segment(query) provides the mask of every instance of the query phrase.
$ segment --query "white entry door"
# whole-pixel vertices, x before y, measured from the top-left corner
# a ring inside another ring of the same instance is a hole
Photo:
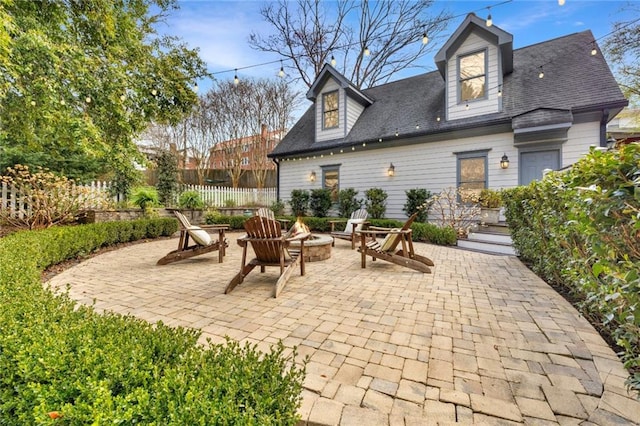
[[[552,150],[536,151],[522,152],[520,159],[520,184],[525,185],[534,180],[540,180],[543,175],[543,170],[547,169],[556,170],[560,169],[560,153],[558,149],[554,149]]]

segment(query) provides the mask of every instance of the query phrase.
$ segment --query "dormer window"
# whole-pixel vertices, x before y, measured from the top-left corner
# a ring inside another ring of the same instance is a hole
[[[322,97],[323,117],[323,129],[327,129],[334,128],[338,127],[339,123],[339,113],[338,90],[330,92],[324,93]]]
[[[487,68],[486,57],[486,50],[460,56],[458,60],[459,78],[459,100],[461,103],[471,100],[481,99],[486,97],[486,72]]]

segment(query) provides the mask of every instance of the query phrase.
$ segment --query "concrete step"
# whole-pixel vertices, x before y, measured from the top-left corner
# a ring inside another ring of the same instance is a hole
[[[510,234],[511,232],[506,222],[500,222],[496,224],[487,224],[478,226],[477,230],[475,231],[480,232],[486,232],[495,233]]]
[[[458,247],[469,250],[479,251],[481,252],[494,254],[507,255],[516,255],[515,250],[511,244],[500,243],[494,242],[490,242],[468,239],[459,239],[457,243]]]
[[[509,234],[500,233],[484,231],[478,231],[480,230],[469,233],[468,240],[501,244],[512,245],[512,240]]]

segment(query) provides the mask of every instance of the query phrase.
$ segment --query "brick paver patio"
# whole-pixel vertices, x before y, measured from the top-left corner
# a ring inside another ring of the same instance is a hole
[[[382,261],[368,262],[367,269],[360,269],[360,255],[347,242],[337,241],[331,259],[307,264],[307,275],[294,274],[279,299],[269,297],[278,269],[269,267],[264,275],[255,270],[229,295],[222,294],[227,282],[239,271],[241,251],[234,241],[239,234],[230,233],[226,261],[218,265],[216,252],[165,266],[156,266],[155,261],[177,246],[176,239],[145,243],[101,254],[63,272],[51,280],[52,286],[70,286],[70,297],[99,309],[128,313],[149,321],[202,329],[202,341],[224,342],[224,336],[257,344],[263,351],[280,338],[287,347],[297,346],[301,356],[310,356],[300,412],[305,425],[429,425],[458,423],[469,424],[639,424],[640,402],[627,392],[624,383],[627,374],[618,358],[590,324],[567,302],[514,257],[501,257],[418,243],[415,251],[434,260],[433,274],[423,274]]]

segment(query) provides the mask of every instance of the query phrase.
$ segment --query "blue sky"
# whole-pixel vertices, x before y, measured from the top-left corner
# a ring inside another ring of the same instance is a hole
[[[272,61],[277,63],[238,71],[239,76],[261,77],[276,76],[280,66],[278,55],[262,53],[251,48],[247,41],[252,30],[267,36],[271,31],[270,26],[262,21],[259,11],[264,2],[247,0],[179,0],[180,9],[171,13],[158,29],[164,33],[179,36],[191,47],[198,47],[202,58],[206,61],[210,72],[215,73]],[[558,5],[558,0],[516,0],[499,6],[500,0],[488,1],[473,1],[436,1],[435,9],[446,8],[459,17],[450,21],[445,36],[449,35],[459,26],[467,12],[474,12],[481,17],[486,17],[488,13],[487,7],[491,6],[493,24],[514,35],[514,49],[554,38],[589,29],[593,32],[597,40],[611,32],[613,22],[634,18],[629,8],[623,9],[629,2],[623,1],[567,0],[563,6]],[[422,66],[427,69],[434,69],[433,57],[447,37],[434,43],[432,55],[426,57]],[[215,75],[217,79],[232,79],[234,71]],[[408,75],[423,73],[424,69],[412,69]],[[203,80],[200,85],[205,91],[210,85]]]

